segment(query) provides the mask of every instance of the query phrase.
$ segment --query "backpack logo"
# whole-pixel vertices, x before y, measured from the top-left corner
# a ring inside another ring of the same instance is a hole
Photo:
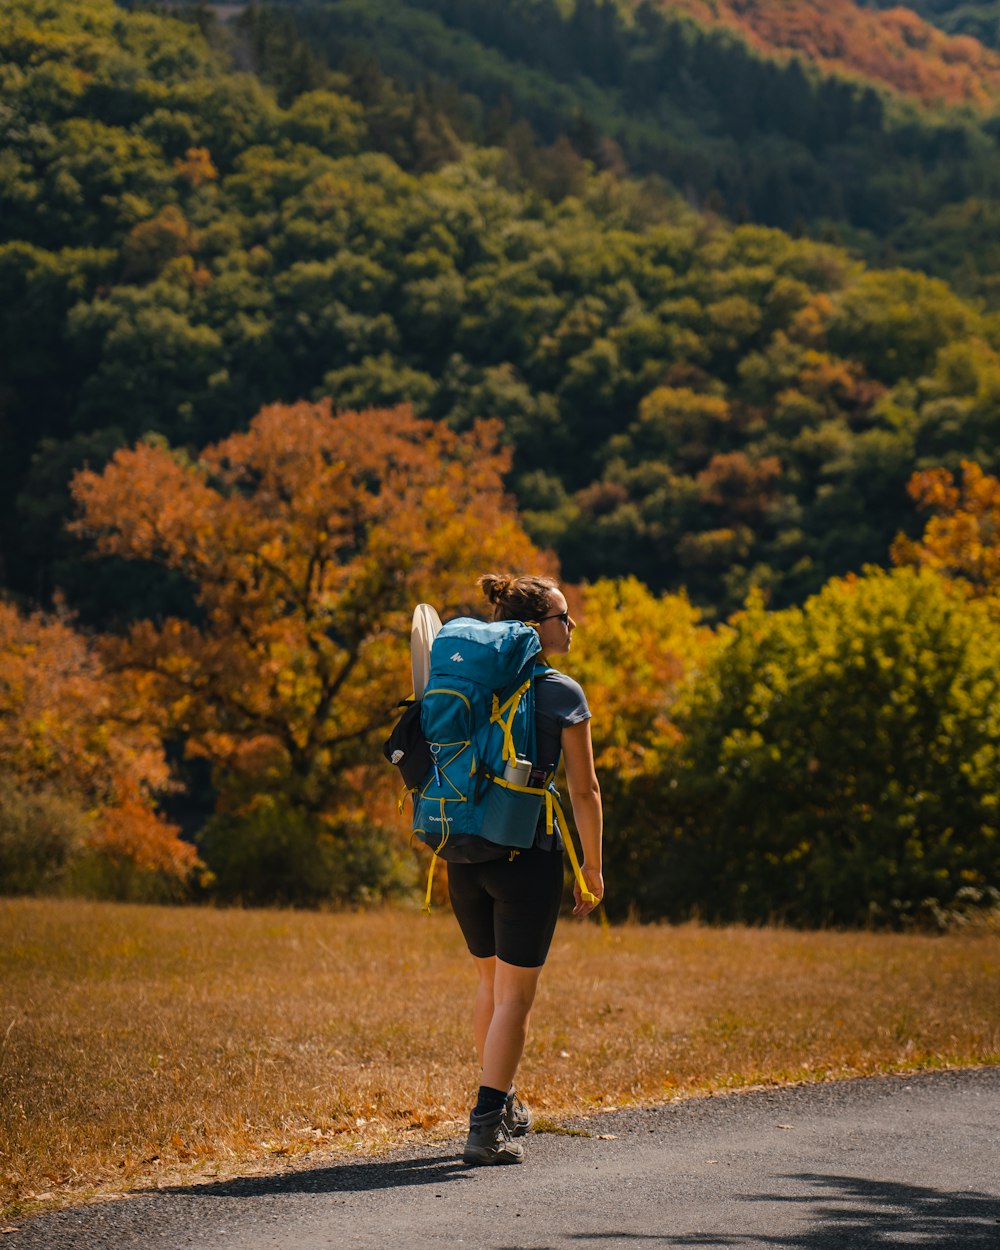
[[[449,658],[453,662],[460,663],[464,662],[464,658],[460,652],[456,652]]]

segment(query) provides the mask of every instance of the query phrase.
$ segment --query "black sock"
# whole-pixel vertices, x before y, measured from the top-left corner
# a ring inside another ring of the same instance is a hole
[[[500,1110],[506,1104],[507,1092],[486,1086],[479,1086],[477,1102],[474,1113],[478,1115],[486,1114]]]

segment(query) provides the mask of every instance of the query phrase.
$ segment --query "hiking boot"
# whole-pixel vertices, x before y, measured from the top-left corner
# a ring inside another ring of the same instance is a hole
[[[470,1112],[470,1130],[463,1156],[463,1163],[472,1166],[495,1164],[520,1163],[524,1160],[524,1149],[522,1145],[513,1141],[505,1123],[506,1107],[495,1111],[477,1115],[475,1111]]]
[[[511,1091],[507,1096],[504,1111],[504,1123],[511,1138],[523,1136],[530,1130],[534,1119],[533,1114],[517,1095],[515,1091]]]

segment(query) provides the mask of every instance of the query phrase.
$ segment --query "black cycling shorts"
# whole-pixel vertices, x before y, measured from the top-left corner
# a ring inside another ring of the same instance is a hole
[[[495,956],[507,963],[522,967],[539,967],[544,964],[557,922],[563,891],[563,855],[561,849],[548,850],[532,847],[517,854],[512,861],[509,857],[473,864],[448,863],[449,890],[452,906],[471,954],[480,958]]]

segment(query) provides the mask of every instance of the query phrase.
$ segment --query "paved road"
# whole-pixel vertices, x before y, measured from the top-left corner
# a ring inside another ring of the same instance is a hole
[[[209,1246],[225,1250],[296,1250],[472,1247],[476,1250],[643,1250],[647,1247],[719,1247],[860,1250],[906,1246],[937,1250],[1000,1250],[1000,1068],[903,1078],[881,1078],[705,1099],[653,1110],[617,1112],[566,1126],[589,1130],[591,1137],[535,1133],[528,1138],[530,1156],[525,1165],[469,1170],[456,1160],[462,1141],[412,1150],[375,1162],[356,1161],[161,1192],[23,1221],[20,1231],[0,1238],[0,1250],[167,1250]]]

